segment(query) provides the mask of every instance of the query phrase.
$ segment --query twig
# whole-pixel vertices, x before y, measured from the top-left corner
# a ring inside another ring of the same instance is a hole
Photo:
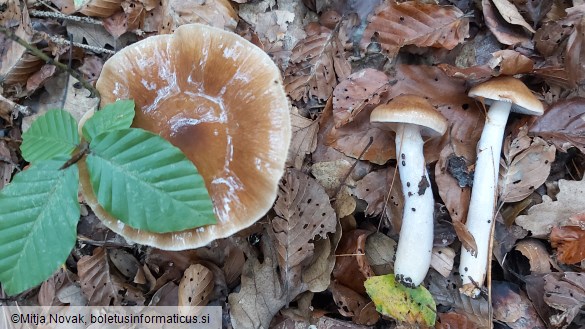
[[[103,25],[102,21],[87,17],[76,16],[68,15],[58,12],[43,11],[35,10],[30,10],[29,13],[30,16],[42,18],[51,18],[64,20],[96,25]]]
[[[69,46],[72,45],[72,46],[91,51],[95,53],[103,53],[113,55],[116,53],[115,51],[99,47],[92,46],[76,42],[71,41],[55,36],[44,33],[40,33],[45,37],[48,38],[48,39],[56,44],[65,46]]]
[[[25,48],[31,53],[36,56],[40,58],[47,63],[55,66],[64,71],[68,73],[76,79],[81,83],[83,87],[90,91],[90,97],[99,97],[99,92],[90,84],[82,77],[80,73],[70,68],[66,65],[55,60],[47,55],[39,49],[30,44],[18,36],[12,31],[6,27],[0,26],[0,31],[4,34],[10,39],[16,42]]]

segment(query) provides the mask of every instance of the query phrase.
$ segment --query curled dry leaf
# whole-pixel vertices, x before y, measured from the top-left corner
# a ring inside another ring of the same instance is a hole
[[[369,277],[374,275],[373,271],[365,254],[367,237],[373,232],[357,229],[349,232],[344,232],[341,239],[336,252],[337,257],[334,269],[332,274],[334,279],[341,284],[361,294],[365,294],[364,281]]]
[[[449,247],[434,247],[433,250],[431,260],[431,267],[433,268],[443,276],[448,278],[453,268],[455,255],[455,251]]]
[[[504,282],[492,281],[492,298],[494,309],[493,311],[495,319],[503,322],[513,329],[545,329],[544,325],[538,316],[532,304],[525,294],[521,291],[519,287],[512,283]]]
[[[317,134],[319,127],[318,120],[311,120],[302,116],[298,113],[298,109],[294,108],[291,114],[292,138],[288,153],[287,165],[293,167],[298,170],[302,168],[306,155],[311,153],[317,148]]]
[[[0,140],[0,190],[7,184],[8,184],[12,177],[12,174],[17,167],[17,160],[16,155],[13,150],[12,153],[10,149],[4,140]]]
[[[329,202],[329,198],[324,189],[316,180],[299,171],[290,168],[281,181],[274,209],[277,215],[272,221],[268,233],[273,236],[277,254],[277,259],[286,296],[290,296],[290,300],[296,296],[294,287],[300,285],[302,269],[312,260],[315,246],[314,241],[328,238],[327,234],[335,231],[337,217]]]
[[[441,6],[434,4],[426,4],[415,1],[410,1],[399,3],[388,1],[376,9],[374,15],[370,18],[361,42],[364,47],[371,41],[375,40],[393,57],[403,45],[414,45],[420,47],[430,47],[452,49],[460,43],[468,36],[469,28],[469,22],[462,11],[453,6]]]
[[[178,306],[206,306],[209,300],[214,287],[214,276],[211,270],[200,264],[195,264],[186,269],[184,273],[179,285],[178,296]]]
[[[329,288],[333,296],[335,302],[341,315],[352,318],[352,321],[357,324],[364,325],[373,325],[378,321],[380,317],[373,303],[367,298],[359,294],[351,289],[340,284],[334,281],[331,284]]]
[[[365,252],[367,260],[375,275],[385,275],[393,272],[394,257],[397,244],[393,239],[382,233],[378,232],[375,232],[366,238]]]
[[[352,192],[353,187],[355,183],[348,173],[352,170],[352,165],[345,160],[336,160],[338,161],[314,163],[310,171],[322,187],[323,186],[329,197],[335,200],[333,205],[338,218],[342,218],[353,213],[356,207],[356,202]]]
[[[74,1],[76,11],[87,16],[104,18],[108,17],[121,10],[121,4],[124,0],[83,0],[81,1]]]
[[[575,264],[585,260],[585,214],[570,217],[571,224],[575,223],[576,225],[569,225],[558,227],[553,227],[550,236],[550,240],[553,247],[557,249],[557,257],[559,261],[568,264]]]
[[[392,231],[398,233],[401,227],[402,215],[404,200],[399,176],[395,167],[390,166],[383,169],[368,173],[364,178],[357,182],[355,190],[356,197],[366,201],[368,205],[365,211],[366,216],[377,216],[381,214],[389,219],[392,224]]]
[[[320,100],[324,100],[328,99],[338,81],[345,79],[351,72],[351,67],[343,51],[343,42],[339,36],[338,30],[331,30],[325,27],[321,26],[316,29],[308,31],[307,37],[301,41],[293,48],[289,66],[285,72],[284,84],[286,92],[294,101],[316,98]]]
[[[525,45],[530,44],[530,40],[529,33],[522,27],[518,25],[513,25],[507,22],[497,10],[491,0],[482,0],[482,9],[486,25],[501,43],[508,45],[520,44]]]
[[[138,271],[141,266],[137,259],[133,255],[122,249],[112,249],[108,254],[111,261],[113,265],[117,268],[119,272],[127,278],[131,279],[135,277]]]
[[[551,231],[553,227],[566,225],[571,216],[585,212],[585,205],[583,201],[585,198],[585,180],[577,181],[569,181],[561,179],[558,182],[560,192],[556,196],[557,201],[553,201],[548,195],[542,195],[543,203],[535,205],[528,209],[527,214],[518,216],[515,221],[517,225],[519,225],[525,229],[531,231],[533,237],[546,237]]]
[[[498,182],[499,192],[499,197],[501,202],[518,202],[529,196],[531,193],[545,182],[549,175],[551,166],[555,158],[556,150],[555,145],[550,145],[542,139],[538,137],[532,139],[527,136],[527,129],[523,127],[516,138],[512,142],[509,135],[504,142],[504,159],[500,161],[500,178]]]
[[[510,24],[522,26],[532,33],[536,32],[535,31],[522,16],[514,4],[507,0],[492,0],[495,6],[504,20]]]
[[[162,21],[159,27],[159,34],[166,34],[173,33],[179,26],[190,23],[201,23],[223,29],[234,31],[238,21],[238,17],[236,12],[233,8],[228,0],[185,1],[179,0],[163,0],[161,5],[162,9]]]
[[[498,73],[493,76],[502,75],[512,75],[532,72],[534,65],[534,61],[518,52],[513,50],[506,49],[504,50],[498,51],[492,54],[492,59],[488,63],[489,67],[493,70]]]
[[[530,238],[518,242],[515,247],[515,250],[519,252],[529,260],[530,268],[531,273],[538,274],[544,274],[552,272],[550,268],[551,266],[548,252],[542,241],[535,239]]]
[[[389,87],[388,82],[388,78],[386,74],[380,71],[371,68],[367,68],[352,74],[346,79],[340,82],[335,88],[333,94],[333,112],[335,123],[335,127],[338,128],[350,122],[367,106],[374,106],[378,105],[382,94],[386,93]]]
[[[438,313],[439,318],[435,325],[435,329],[479,329],[475,324],[468,320],[466,316],[459,314],[455,312],[450,312],[446,313]]]
[[[585,273],[566,272],[564,273],[554,273],[548,274],[544,277],[545,283],[545,287],[544,301],[550,306],[562,312],[562,313],[551,316],[550,321],[553,326],[565,328],[571,323],[580,310],[585,304]]]
[[[579,148],[581,152],[585,152],[585,98],[576,97],[569,99],[560,101],[552,104],[550,108],[530,126],[529,132],[539,136],[552,143],[561,150],[565,151],[572,146]]]

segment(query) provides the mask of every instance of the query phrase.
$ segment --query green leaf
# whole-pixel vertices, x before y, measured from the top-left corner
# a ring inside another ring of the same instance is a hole
[[[134,228],[159,233],[179,231],[216,223],[212,203],[204,182],[191,161],[177,148],[156,134],[140,129],[130,128],[101,134],[94,138],[90,145],[91,152],[86,161],[92,187],[98,201],[104,209],[118,219]]]
[[[98,135],[103,132],[104,132],[129,128],[131,125],[135,114],[134,109],[135,104],[133,100],[120,100],[105,106],[105,107],[99,111],[95,112],[93,116],[83,125],[82,132],[85,139],[90,142]]]
[[[57,156],[64,156],[69,157],[79,142],[79,137],[76,120],[67,112],[63,110],[50,110],[35,120],[27,131],[22,136],[23,141],[21,147],[22,156],[27,161],[33,163],[43,160],[48,160]]]
[[[18,293],[35,286],[45,280],[65,262],[75,243],[77,236],[76,231],[80,213],[78,198],[78,170],[76,164],[64,170],[58,170],[67,159],[41,161],[40,162],[17,174],[11,183],[0,190],[0,280],[5,291],[10,295]]]
[[[366,291],[374,303],[378,312],[384,315],[389,316],[397,320],[413,324],[417,323],[429,326],[434,326],[436,319],[436,304],[431,294],[424,286],[420,285],[416,288],[408,288],[401,284],[396,282],[394,274],[379,276],[374,276],[367,279],[364,284]]]

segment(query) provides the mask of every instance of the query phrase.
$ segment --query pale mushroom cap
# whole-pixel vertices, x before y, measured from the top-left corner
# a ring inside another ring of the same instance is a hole
[[[513,77],[498,77],[471,88],[468,94],[471,97],[481,99],[488,105],[490,105],[495,101],[503,101],[512,103],[511,111],[523,114],[534,115],[542,115],[544,111],[542,103],[537,99],[523,82]]]
[[[102,97],[102,106],[120,99],[134,99],[136,114],[133,125],[159,134],[181,149],[195,165],[203,177],[213,201],[218,224],[175,233],[159,234],[136,230],[113,218],[109,218],[96,202],[90,205],[108,227],[135,242],[175,250],[201,247],[216,239],[226,237],[253,224],[271,208],[276,196],[278,183],[283,173],[291,136],[291,128],[288,102],[282,84],[279,70],[266,53],[238,35],[200,24],[190,24],[179,27],[174,34],[150,37],[123,49],[106,62],[96,86]],[[91,203],[95,196],[82,177],[82,187]]]
[[[397,124],[412,124],[422,126],[421,135],[431,137],[441,136],[445,133],[448,126],[447,121],[442,114],[437,111],[429,101],[422,97],[414,95],[401,95],[396,97],[387,104],[380,105],[371,112],[370,121],[375,122],[391,124],[389,128],[395,129]]]

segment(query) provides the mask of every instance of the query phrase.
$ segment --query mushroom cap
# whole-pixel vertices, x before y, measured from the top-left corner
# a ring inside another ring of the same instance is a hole
[[[181,25],[173,34],[149,37],[121,50],[106,62],[96,85],[101,97],[102,106],[120,99],[134,99],[136,105],[133,126],[145,129],[160,135],[182,150],[195,165],[202,176],[213,202],[218,223],[190,230],[160,234],[135,229],[114,218],[100,207],[90,186],[86,168],[80,168],[81,187],[89,205],[109,228],[133,241],[165,249],[178,250],[201,247],[216,239],[226,237],[253,224],[271,208],[276,197],[279,180],[283,174],[291,137],[291,126],[288,102],[282,83],[279,70],[266,53],[236,34],[200,24]]]
[[[390,129],[395,130],[398,124],[402,124],[406,123],[421,126],[421,136],[435,137],[443,135],[446,131],[448,125],[447,121],[442,114],[438,112],[428,100],[422,97],[414,95],[401,95],[396,97],[387,104],[379,105],[371,112],[370,121],[389,124]]]
[[[491,105],[495,101],[503,101],[512,103],[511,111],[523,114],[534,115],[542,115],[544,111],[542,103],[537,99],[523,82],[513,77],[499,77],[487,81],[471,88],[468,94],[470,97],[482,99],[487,105]]]

